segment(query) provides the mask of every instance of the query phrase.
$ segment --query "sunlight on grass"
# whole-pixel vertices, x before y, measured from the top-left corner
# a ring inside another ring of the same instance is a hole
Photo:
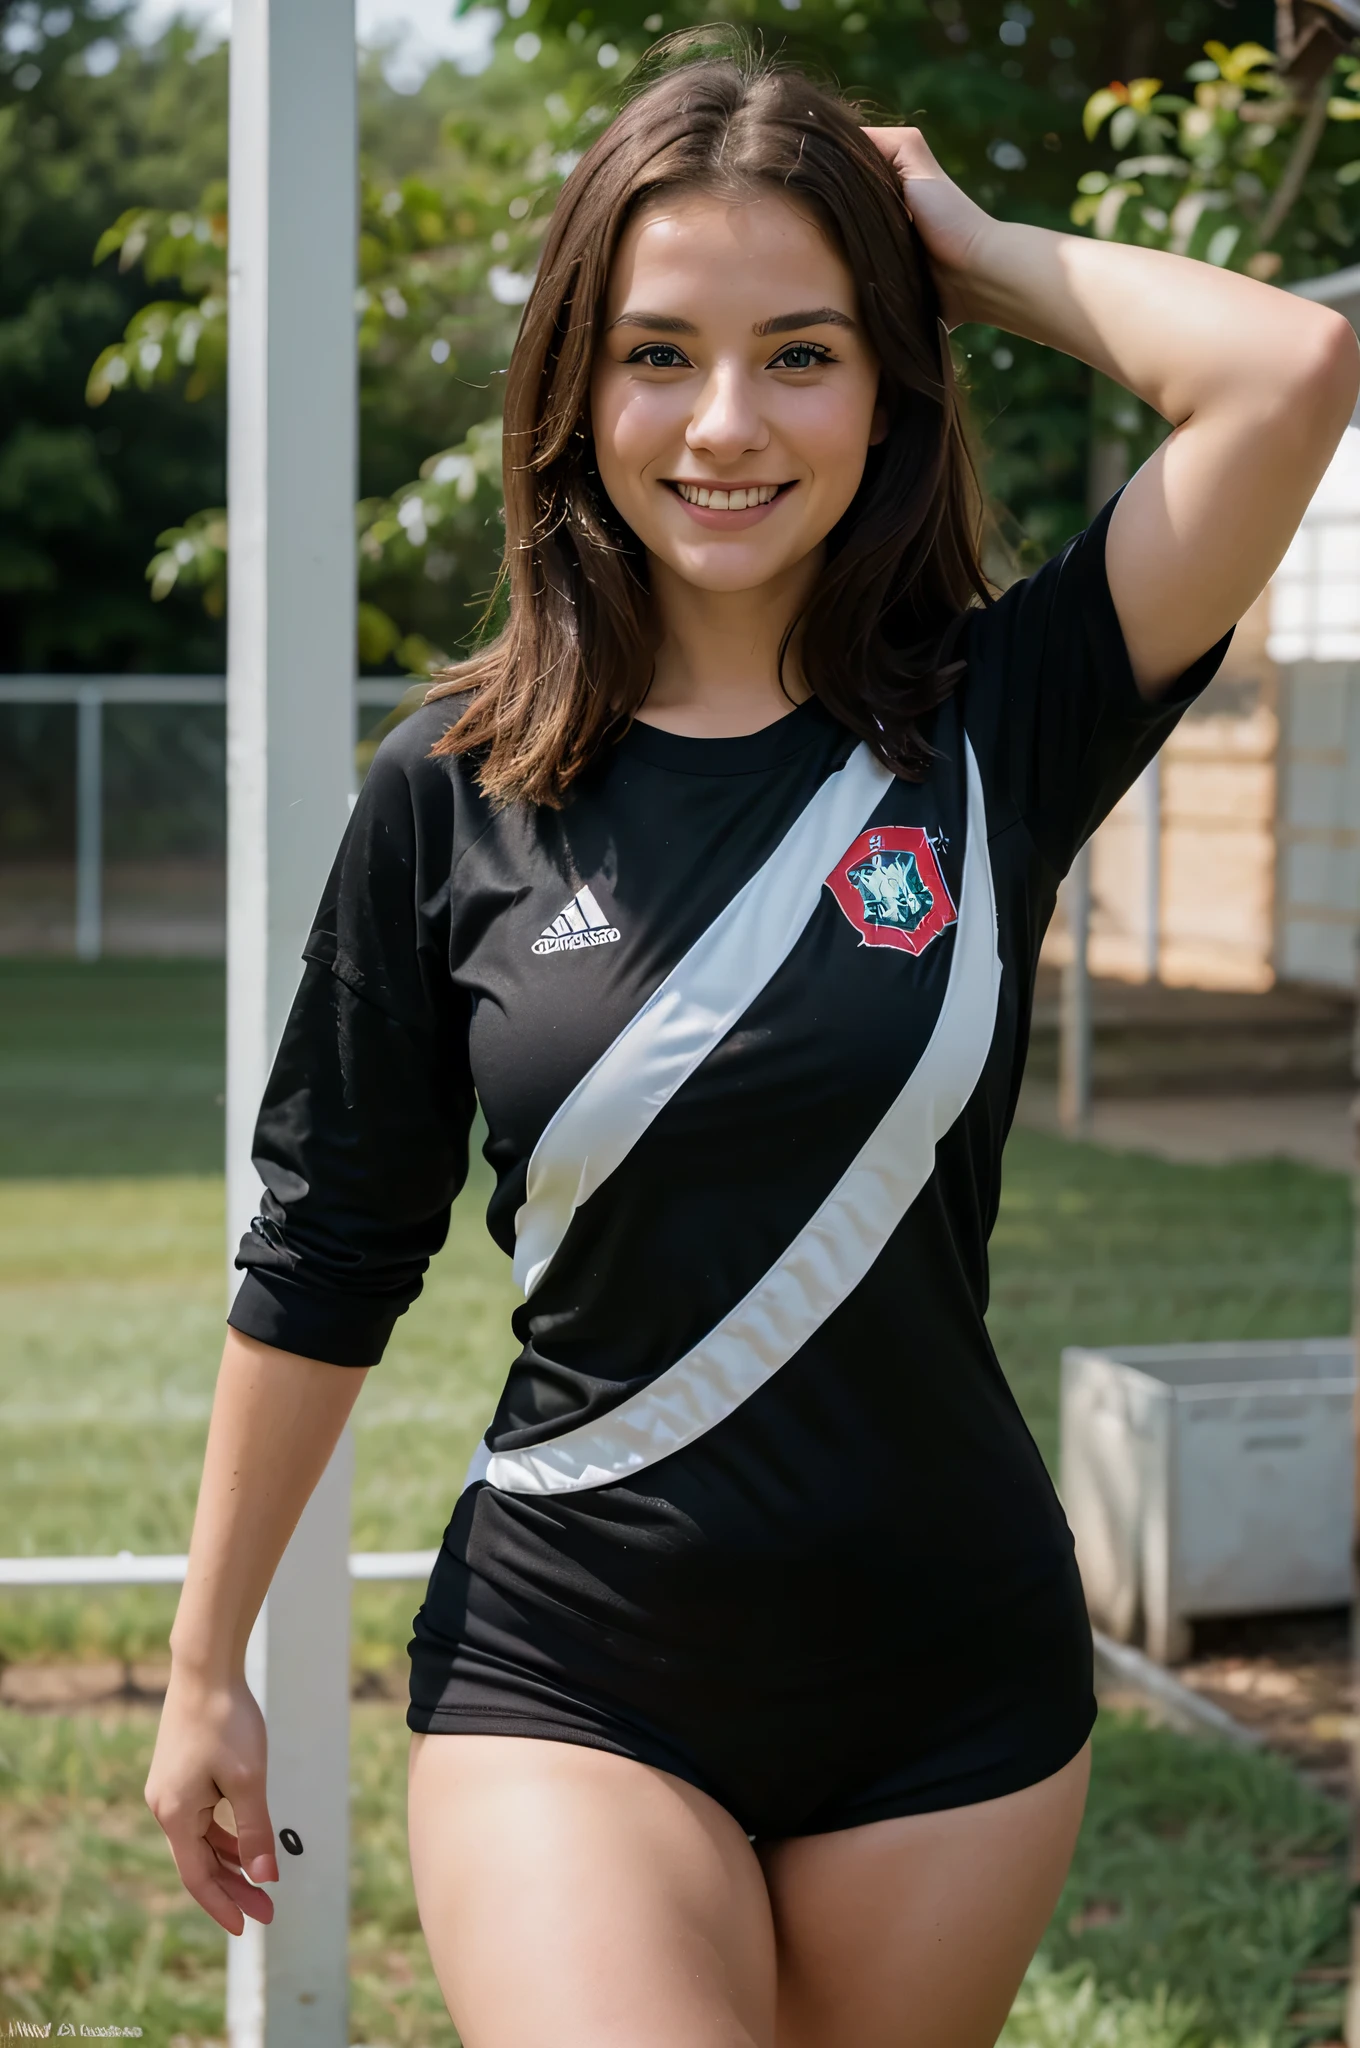
[[[108,959],[88,965],[67,959],[0,959],[0,1175],[11,1177],[219,1171],[223,1144],[224,970],[221,961]]]
[[[1286,2040],[1291,1978],[1306,1965],[1341,1954],[1345,1923],[1342,1819],[1273,1759],[1228,1750],[1102,1714],[1087,1819],[1071,1879],[1004,2035],[1004,2048],[1273,2048]],[[222,2037],[225,1939],[178,1890],[168,1851],[140,1796],[154,1734],[154,1715],[136,1710],[79,1717],[0,1715],[0,2018],[142,2025],[151,2045]],[[351,2039],[399,2048],[445,2048],[454,2038],[424,1949],[407,1862],[404,1801],[407,1736],[399,1705],[365,1702],[354,1705],[351,1783]]]
[[[186,1548],[223,1325],[225,1266],[221,1179],[182,1176],[0,1180],[0,1419],[8,1444],[8,1482],[0,1501],[0,1554],[175,1551]],[[1342,1334],[1348,1326],[1348,1199],[1344,1179],[1280,1162],[1213,1168],[1175,1166],[1018,1132],[1012,1137],[994,1246],[991,1330],[1007,1374],[1046,1459],[1056,1458],[1058,1355],[1063,1344]],[[353,1543],[360,1550],[436,1546],[514,1350],[508,1320],[515,1298],[507,1262],[484,1233],[489,1171],[476,1155],[468,1187],[454,1210],[448,1242],[357,1405]],[[0,1595],[0,1657],[85,1654],[154,1657],[165,1641],[174,1597],[156,1589]],[[367,1667],[401,1655],[419,1588],[367,1588],[355,1599],[356,1660]]]
[[[7,1484],[0,1498],[0,1555],[181,1551],[187,1546],[223,1328],[225,1267],[222,1183],[206,1176],[0,1182],[0,1423],[7,1439]],[[439,1542],[475,1444],[485,1427],[511,1354],[508,1321],[515,1297],[507,1263],[489,1242],[482,1218],[489,1182],[481,1160],[455,1212],[448,1243],[366,1387],[355,1415],[356,1467],[352,1529],[355,1549],[434,1548]],[[94,1655],[146,1658],[162,1654],[175,1597],[161,1588],[0,1594],[0,1658]],[[355,1661],[371,1666],[403,1655],[420,1587],[364,1587],[355,1600]]]
[[[212,967],[85,969],[0,967],[0,1415],[6,1446],[0,1553],[181,1551],[187,1544],[223,1325],[225,1262],[220,1146],[220,974]],[[1299,1970],[1341,1960],[1345,1925],[1342,1820],[1275,1759],[1230,1751],[1102,1714],[1089,1812],[1068,1889],[1006,2029],[1005,2048],[1293,2048],[1340,2033],[1340,1993],[1307,1990],[1308,2027],[1291,2026]],[[1218,1168],[1174,1166],[1018,1131],[1011,1141],[993,1250],[992,1338],[1044,1456],[1056,1454],[1058,1355],[1063,1345],[1339,1334],[1349,1326],[1349,1202],[1343,1178],[1275,1162]],[[187,2048],[223,2037],[223,1936],[185,1899],[141,1795],[155,1715],[133,1709],[69,1717],[0,1711],[0,2018],[142,2025],[147,2048]],[[484,1233],[489,1171],[477,1157],[445,1248],[356,1408],[355,1548],[434,1548],[512,1356],[510,1269]],[[452,2048],[454,2040],[419,1932],[404,1843],[405,1728],[401,1704],[365,1699],[353,1707],[352,2039],[394,2048]],[[173,1588],[0,1594],[0,1659],[164,1655]],[[421,1586],[356,1588],[352,1638],[357,1668],[400,1666]]]

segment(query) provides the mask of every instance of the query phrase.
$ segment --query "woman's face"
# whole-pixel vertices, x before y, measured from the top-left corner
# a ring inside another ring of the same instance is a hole
[[[856,495],[870,444],[883,436],[878,366],[862,329],[850,270],[817,223],[775,193],[737,202],[697,193],[665,195],[632,219],[614,261],[592,380],[592,425],[599,473],[610,501],[650,554],[686,583],[713,592],[753,591],[818,555],[822,542]]]

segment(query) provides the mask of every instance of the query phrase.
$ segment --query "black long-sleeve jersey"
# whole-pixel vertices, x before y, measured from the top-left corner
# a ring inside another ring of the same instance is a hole
[[[879,1695],[904,1646],[942,1641],[1072,1579],[1071,1540],[1058,1502],[986,1332],[987,1246],[1025,1053],[1039,945],[1069,861],[1219,666],[1225,639],[1153,706],[1138,695],[1104,573],[1109,507],[1056,558],[966,621],[963,681],[927,724],[933,764],[919,784],[893,778],[814,698],[747,738],[695,740],[636,723],[585,774],[562,811],[487,803],[470,762],[429,755],[452,710],[436,700],[388,736],[369,771],[305,951],[305,970],[261,1112],[255,1149],[266,1196],[237,1261],[247,1270],[230,1321],[254,1338],[339,1365],[372,1365],[444,1236],[479,1101],[496,1182],[487,1221],[523,1289],[504,1389],[447,1535],[425,1612],[447,1649],[435,1695],[412,1703],[414,1727],[487,1726],[486,1672],[495,1665],[527,1732],[551,1733],[543,1676],[593,1702],[587,1739],[623,1748],[598,1702],[625,1696],[633,1723],[651,1714],[642,1674],[679,1702],[717,1681],[727,1697],[799,1699]],[[519,1640],[538,1642],[533,1678],[505,1679]],[[495,1652],[468,1646],[493,1608]]]

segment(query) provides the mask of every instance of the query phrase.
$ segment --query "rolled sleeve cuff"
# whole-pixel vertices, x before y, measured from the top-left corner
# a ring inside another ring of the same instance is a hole
[[[338,1366],[368,1367],[379,1363],[398,1317],[409,1303],[389,1297],[315,1292],[282,1275],[247,1270],[228,1315],[228,1325],[243,1335],[285,1351]]]

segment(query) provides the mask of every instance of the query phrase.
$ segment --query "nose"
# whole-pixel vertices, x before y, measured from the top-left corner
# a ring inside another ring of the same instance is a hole
[[[767,447],[770,433],[762,415],[755,384],[743,366],[732,362],[717,362],[706,379],[686,431],[686,442],[691,451],[705,453],[723,463]]]

